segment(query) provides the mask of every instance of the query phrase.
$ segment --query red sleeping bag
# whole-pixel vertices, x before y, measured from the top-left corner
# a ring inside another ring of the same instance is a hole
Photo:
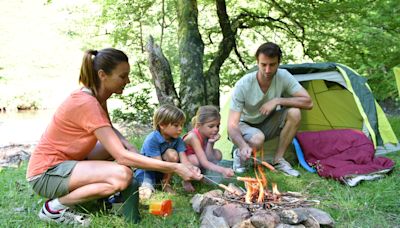
[[[394,167],[394,163],[391,159],[383,157],[375,157],[375,151],[372,143],[360,130],[346,129],[340,129],[338,130],[330,130],[314,132],[301,132],[296,135],[305,157],[307,163],[316,168],[319,175],[328,178],[333,178],[337,180],[343,180],[344,177],[364,174],[369,174],[385,170],[391,169]]]

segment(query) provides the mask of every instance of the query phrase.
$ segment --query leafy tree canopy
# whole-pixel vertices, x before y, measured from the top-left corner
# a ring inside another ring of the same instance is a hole
[[[284,52],[283,63],[320,62],[330,61],[344,64],[349,66],[361,74],[368,77],[370,86],[378,99],[395,98],[397,95],[392,68],[400,63],[400,25],[400,4],[393,0],[362,0],[334,1],[314,0],[302,1],[280,0],[256,0],[252,1],[234,0],[227,1],[217,0],[200,0],[196,1],[187,1],[187,4],[197,4],[198,12],[198,26],[204,45],[203,68],[206,72],[215,60],[218,48],[223,40],[223,28],[221,24],[222,20],[218,17],[216,5],[222,2],[226,4],[226,13],[228,17],[229,26],[234,36],[235,44],[227,59],[223,61],[222,67],[219,73],[220,87],[232,86],[243,73],[255,64],[254,53],[256,48],[265,41],[272,41],[280,44]],[[102,14],[88,20],[95,29],[87,30],[86,36],[97,37],[106,37],[111,41],[111,45],[118,46],[127,51],[135,63],[132,68],[134,79],[138,82],[149,81],[150,76],[146,62],[147,55],[144,48],[148,36],[152,35],[161,47],[171,66],[172,73],[178,88],[180,83],[178,35],[179,19],[177,15],[177,0],[144,0],[140,1],[124,0],[95,0],[100,9]]]

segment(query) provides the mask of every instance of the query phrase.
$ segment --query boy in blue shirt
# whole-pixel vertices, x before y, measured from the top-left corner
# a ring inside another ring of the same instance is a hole
[[[154,131],[149,134],[146,138],[141,149],[141,154],[150,157],[169,162],[179,162],[187,164],[191,164],[188,160],[185,153],[186,148],[185,144],[180,136],[185,120],[185,116],[182,110],[172,105],[163,105],[157,109],[153,117],[153,125]],[[142,199],[148,199],[155,190],[154,186],[161,181],[161,189],[166,192],[174,194],[175,193],[170,184],[172,173],[167,173],[138,169],[135,173],[135,177],[141,185],[139,189],[139,193]],[[198,168],[192,165],[193,169],[198,169]]]

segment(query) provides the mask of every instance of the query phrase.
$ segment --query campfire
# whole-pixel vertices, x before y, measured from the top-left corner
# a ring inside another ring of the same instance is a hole
[[[286,224],[291,225],[297,225],[301,224],[305,227],[319,227],[323,225],[327,227],[333,227],[334,222],[328,213],[312,207],[320,203],[318,200],[308,200],[303,194],[296,192],[280,192],[276,183],[268,183],[268,179],[263,167],[267,167],[270,172],[275,172],[274,167],[256,157],[256,150],[253,150],[254,170],[255,177],[236,177],[237,182],[244,182],[244,189],[230,182],[228,186],[215,182],[206,176],[205,178],[222,189],[213,190],[203,194],[196,194],[191,201],[193,209],[198,213],[200,213],[201,227],[275,227]],[[260,150],[260,157],[263,158],[263,150]]]

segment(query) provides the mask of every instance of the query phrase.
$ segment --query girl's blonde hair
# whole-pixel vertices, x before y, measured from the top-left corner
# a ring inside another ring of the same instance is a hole
[[[203,106],[199,107],[196,113],[196,116],[192,118],[192,127],[195,128],[197,124],[203,124],[212,121],[216,120],[220,120],[221,118],[219,111],[217,107],[212,105],[205,105],[207,106]]]
[[[184,112],[180,109],[175,106],[167,104],[160,106],[156,111],[153,116],[153,128],[160,131],[160,125],[166,125],[173,124],[177,123],[182,124],[185,122],[186,118]]]

